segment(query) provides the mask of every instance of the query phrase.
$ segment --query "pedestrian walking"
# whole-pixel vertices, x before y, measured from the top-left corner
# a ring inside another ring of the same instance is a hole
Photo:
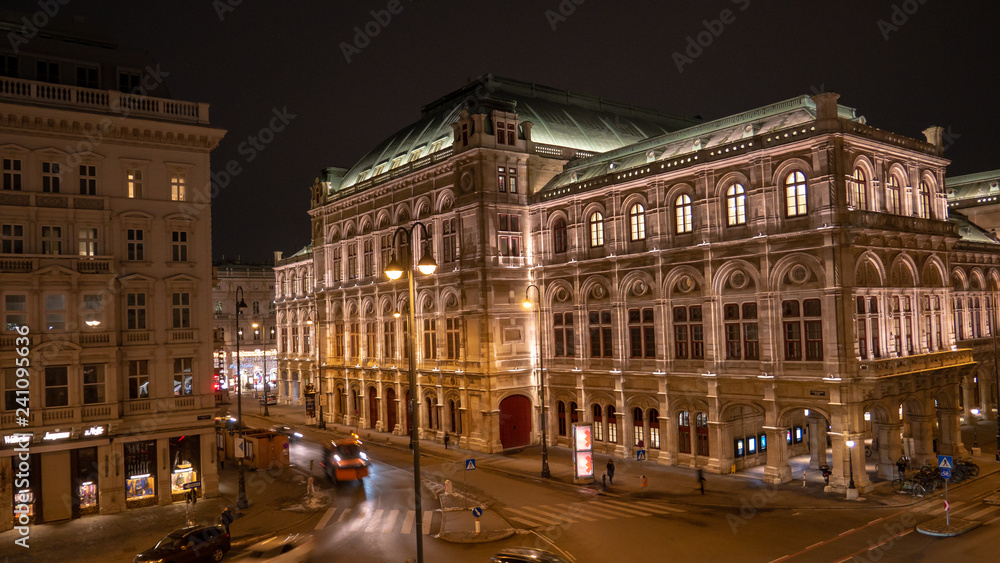
[[[613,459],[609,459],[607,466],[607,472],[608,480],[609,484],[613,485],[613,481],[615,470],[615,466],[613,462]]]
[[[699,484],[701,494],[704,495],[705,493],[705,482],[706,480],[703,471],[700,467],[697,471],[697,476]]]
[[[444,435],[444,446],[446,450],[448,449],[450,438],[449,434],[446,432]]]
[[[220,520],[225,529],[227,534],[231,533],[230,532],[230,525],[234,519],[234,517],[229,507],[225,507],[222,512],[220,516]]]

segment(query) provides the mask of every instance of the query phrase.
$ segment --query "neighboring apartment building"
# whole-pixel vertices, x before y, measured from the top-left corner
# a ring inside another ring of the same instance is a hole
[[[973,224],[948,219],[940,128],[928,128],[925,142],[878,130],[832,94],[800,97],[702,124],[540,86],[488,76],[424,107],[421,119],[376,147],[349,169],[328,168],[312,187],[312,248],[276,266],[279,327],[304,330],[302,308],[289,320],[295,302],[315,308],[323,378],[320,398],[328,420],[400,434],[408,431],[407,403],[414,393],[424,439],[455,435],[462,447],[491,452],[539,442],[540,384],[546,385],[549,442],[568,445],[573,423],[592,423],[596,450],[630,458],[643,448],[652,462],[726,472],[763,464],[768,483],[790,480],[789,456],[812,453],[812,465],[832,464],[832,490],[847,488],[849,455],[854,455],[855,483],[863,491],[872,485],[864,471],[864,441],[873,442],[879,478],[891,478],[903,453],[920,465],[936,453],[961,454],[962,386],[974,378],[977,354],[993,330],[988,288],[1000,285],[1000,246]],[[413,263],[429,250],[439,266],[433,277],[415,273],[417,389],[409,389],[406,354],[407,281],[388,282],[383,269],[408,238],[396,231],[420,221],[428,230],[414,229]],[[290,274],[314,267],[315,288],[296,287]],[[279,357],[287,357],[296,342],[279,333]],[[522,301],[542,305],[542,327]],[[290,365],[281,363],[279,379],[290,382]],[[312,368],[305,380],[316,385],[319,373]],[[833,458],[820,457],[830,439]]]
[[[212,291],[213,307],[213,340],[215,347],[215,363],[220,379],[221,388],[228,391],[229,401],[236,400],[236,339],[239,338],[241,374],[245,392],[263,393],[266,373],[271,386],[270,391],[275,392],[277,365],[275,352],[277,339],[277,333],[274,297],[275,275],[271,266],[262,264],[244,264],[237,262],[223,262],[216,265],[216,285]],[[247,307],[241,311],[239,329],[236,323],[237,288],[242,288],[242,296]]]
[[[209,126],[207,104],[167,99],[157,64],[144,54],[122,48],[76,21],[70,29],[54,22],[14,52],[0,45],[0,160],[3,174],[0,195],[0,305],[4,317],[0,333],[0,408],[0,530],[10,529],[17,513],[27,512],[36,524],[177,501],[183,497],[185,482],[200,481],[203,495],[218,495],[212,393],[211,294],[210,153],[226,132]],[[15,486],[11,475],[23,472],[23,447],[29,452],[27,487]],[[4,36],[19,24],[0,24]],[[28,372],[17,372],[27,362]]]

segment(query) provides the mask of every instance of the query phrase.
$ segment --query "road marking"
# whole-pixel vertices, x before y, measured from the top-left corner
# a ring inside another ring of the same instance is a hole
[[[809,550],[814,549],[814,548],[824,544],[825,542],[830,540],[824,540],[807,547],[805,550]]]
[[[846,535],[855,531],[856,528],[852,528],[852,529],[847,530],[838,534],[838,537]]]
[[[899,538],[913,532],[913,528],[890,537],[877,544],[869,546],[849,555],[846,557],[836,561],[835,563],[843,563],[849,561],[860,554],[882,546],[883,545]]]
[[[596,521],[599,519],[584,515],[582,510],[580,510],[572,505],[567,503],[568,504],[562,504],[554,505],[554,508],[561,510],[567,513],[573,517],[577,519],[588,521]]]
[[[681,513],[686,512],[685,510],[669,506],[660,505],[651,501],[641,501],[636,503],[641,509],[655,511],[663,513],[670,512],[676,512]]]
[[[638,509],[628,503],[620,501],[612,500],[609,499],[604,501],[604,503],[609,504],[613,506],[620,506],[622,510],[633,512],[641,516],[649,516],[653,514],[653,512]]]
[[[350,513],[351,513],[351,509],[345,509],[341,514],[339,518],[338,519],[338,523],[345,521]]]
[[[333,507],[329,508],[317,524],[313,530],[320,530],[326,526],[336,510],[337,508]]]
[[[932,516],[942,514],[946,511],[942,505],[932,510],[927,511],[926,513]],[[951,504],[952,510],[950,511],[954,514],[957,510],[956,509],[965,503],[962,501],[952,501]]]
[[[508,520],[519,522],[529,527],[537,527],[545,524],[538,522],[530,520],[517,516],[508,516]]]
[[[380,522],[382,514],[384,513],[384,509],[377,509],[374,513],[369,519],[369,525],[364,529],[365,533],[372,533],[376,531]]]
[[[614,507],[608,506],[604,506],[600,503],[595,501],[590,502],[580,503],[585,507],[584,509],[587,513],[608,519],[612,519],[624,517],[632,517],[632,515],[619,513]]]
[[[423,535],[429,535],[430,533],[431,525],[433,517],[433,511],[424,511],[422,526],[423,530],[422,529]]]
[[[415,512],[412,510],[408,510],[406,515],[401,526],[401,533],[407,534],[411,533],[414,521],[415,516]]]
[[[363,515],[359,515],[359,517],[352,521],[350,528],[349,527],[350,532],[358,532],[369,520],[369,518]]]
[[[982,517],[987,515],[999,509],[1000,507],[996,506],[990,506],[973,514],[964,517],[972,520],[975,520]]]
[[[1000,517],[996,517],[984,523],[985,525],[989,525],[994,523],[998,521],[1000,521]]]
[[[559,521],[529,513],[527,513],[522,509],[507,507],[504,511],[512,512],[516,515],[539,522],[551,525],[557,525],[561,523]]]
[[[392,510],[387,517],[387,521],[381,533],[389,533],[394,526],[400,510]]]
[[[775,559],[768,563],[778,563],[787,559],[791,557],[791,555],[785,555],[785,556]]]
[[[548,517],[567,522],[576,522],[576,517],[559,510],[554,511],[548,510],[548,507],[544,506],[540,507],[522,506],[522,510],[528,511],[540,514],[544,517]]]

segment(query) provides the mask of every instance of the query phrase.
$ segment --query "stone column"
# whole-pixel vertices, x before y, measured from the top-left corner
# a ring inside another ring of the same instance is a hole
[[[198,478],[202,483],[201,489],[202,495],[206,498],[218,497],[220,493],[219,488],[218,461],[215,430],[212,429],[200,435],[200,473]],[[99,449],[99,458],[101,453]]]
[[[938,407],[937,411],[940,431],[940,437],[937,449],[937,454],[963,457],[967,453],[962,442],[960,418],[963,410],[959,408],[950,408]],[[970,414],[967,419],[972,423],[976,418]]]
[[[912,445],[911,462],[912,466],[918,468],[927,463],[934,463],[936,466],[936,455],[933,448],[933,427],[935,420],[935,415],[909,415],[912,440]]]
[[[886,423],[879,423],[876,437],[879,444],[877,469],[879,478],[890,480],[895,479],[897,471],[896,462],[902,455],[902,450],[900,434],[902,429],[902,423],[898,422],[892,424]]]
[[[785,435],[785,429],[771,426],[765,426],[766,438],[768,442],[767,446],[767,463],[764,473],[764,482],[771,484],[778,484],[789,482],[792,478],[791,469],[788,462],[788,450]]]
[[[968,420],[971,420],[970,410],[974,408],[980,408],[975,401],[975,385],[977,384],[972,382],[973,376],[970,375],[965,378],[961,384],[961,389],[964,409],[964,413]]]
[[[14,525],[13,500],[13,485],[15,478],[14,476],[17,472],[16,467],[18,455],[12,456],[4,456],[0,457],[0,532],[4,532],[12,529]],[[11,546],[10,549],[15,549],[15,546]],[[15,539],[21,536],[14,536]]]
[[[807,418],[809,436],[810,452],[809,468],[818,470],[820,466],[825,465],[828,463],[826,451],[827,447],[827,420],[823,417],[811,413]]]

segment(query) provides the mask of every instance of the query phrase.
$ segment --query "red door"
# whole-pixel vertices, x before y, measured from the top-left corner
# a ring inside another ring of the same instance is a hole
[[[375,429],[379,418],[379,414],[377,392],[374,386],[368,388],[369,406],[369,428]]]
[[[500,439],[503,449],[526,445],[530,443],[531,421],[531,402],[526,396],[518,395],[511,395],[500,402]]]
[[[385,392],[385,396],[387,412],[387,425],[385,430],[388,432],[394,432],[397,422],[397,407],[394,388],[388,387]]]

